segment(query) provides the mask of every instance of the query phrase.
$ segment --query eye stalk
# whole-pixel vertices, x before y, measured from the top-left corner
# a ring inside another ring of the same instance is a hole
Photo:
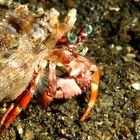
[[[90,33],[94,30],[93,29],[91,25],[87,25],[86,27],[87,35],[92,34]]]
[[[68,33],[67,36],[67,38],[68,42],[73,44],[74,43],[77,41],[77,36],[76,35],[72,33]]]

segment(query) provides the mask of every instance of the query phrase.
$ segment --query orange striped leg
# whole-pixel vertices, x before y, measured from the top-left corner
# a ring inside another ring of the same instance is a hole
[[[87,109],[86,110],[84,114],[81,118],[81,121],[84,121],[90,112],[90,111],[93,107],[96,101],[96,99],[98,95],[98,88],[100,77],[100,69],[98,68],[96,72],[95,70],[95,74],[94,72],[91,83],[91,87],[90,98]]]
[[[15,102],[12,103],[5,113],[0,121],[0,136],[4,130],[9,127],[9,126],[17,116],[22,110],[23,109],[27,106],[31,99],[34,93],[37,86],[37,83],[38,79],[41,75],[43,70],[41,69],[43,68],[39,68],[38,72],[35,72],[33,78],[32,82],[31,82],[27,88],[27,90],[26,90],[19,96],[18,97],[15,101]]]

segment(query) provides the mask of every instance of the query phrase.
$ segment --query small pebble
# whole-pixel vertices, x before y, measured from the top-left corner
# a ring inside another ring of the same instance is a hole
[[[18,132],[21,137],[23,136],[23,129],[21,124],[20,123],[17,127]]]
[[[132,86],[135,90],[140,90],[140,81],[133,83]]]
[[[116,46],[117,51],[121,51],[122,50],[122,46]]]
[[[12,0],[6,0],[8,1],[4,0],[0,0],[0,5],[5,6],[9,6],[12,2]]]

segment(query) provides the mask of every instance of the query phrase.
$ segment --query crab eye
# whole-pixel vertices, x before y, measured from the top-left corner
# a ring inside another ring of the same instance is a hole
[[[93,31],[93,29],[91,25],[87,25],[86,28],[87,33],[88,35],[92,33],[91,32]]]
[[[72,33],[68,33],[67,35],[67,39],[69,43],[75,43],[77,40],[77,36],[76,35]]]

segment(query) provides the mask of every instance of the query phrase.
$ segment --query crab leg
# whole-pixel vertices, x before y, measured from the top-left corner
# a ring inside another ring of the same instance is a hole
[[[49,65],[49,71],[48,84],[48,88],[44,90],[41,96],[39,101],[41,105],[46,106],[47,106],[52,102],[54,97],[56,93],[57,84],[55,83],[57,83],[56,74],[56,64],[52,62],[50,62]]]
[[[27,90],[26,90],[19,96],[18,97],[10,106],[5,113],[0,121],[0,136],[4,130],[9,127],[9,126],[17,116],[22,110],[22,109],[26,108],[26,107],[30,101],[34,93],[37,86],[38,80],[41,75],[43,71],[42,67],[39,67],[39,68],[38,72],[34,72],[34,75],[32,81],[27,88]]]
[[[90,112],[90,111],[93,107],[96,101],[96,99],[98,95],[98,88],[100,77],[100,70],[98,67],[97,69],[93,75],[91,83],[91,87],[90,98],[87,109],[86,110],[83,116],[81,117],[81,121],[84,121]]]

